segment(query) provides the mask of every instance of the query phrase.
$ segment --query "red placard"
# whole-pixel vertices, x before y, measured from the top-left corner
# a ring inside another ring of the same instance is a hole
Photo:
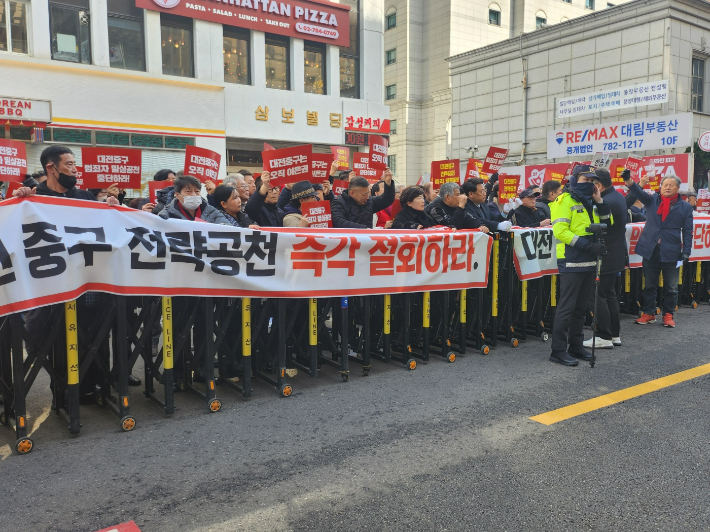
[[[338,170],[345,170],[349,169],[350,149],[346,147],[342,147],[332,146],[331,149],[333,155],[334,161],[338,162]]]
[[[554,180],[561,182],[564,180],[566,172],[568,168],[568,163],[556,163],[558,164],[535,165],[525,166],[525,182],[527,186],[542,186],[543,183]]]
[[[482,172],[483,162],[479,160],[473,158],[468,160],[468,162],[465,175],[461,182],[461,184],[467,180],[473,178],[479,178],[487,180],[489,176]]]
[[[18,189],[22,187],[22,184],[18,182],[9,182],[5,197],[5,199],[8,199],[13,197],[13,192]]]
[[[347,190],[349,185],[349,181],[345,180],[341,180],[335,179],[332,185],[332,189],[335,196],[341,195],[343,191]]]
[[[699,189],[696,204],[696,208],[699,213],[710,214],[710,189]]]
[[[661,179],[668,175],[674,175],[680,178],[683,184],[688,184],[690,176],[690,158],[692,154],[687,153],[682,154],[662,155],[643,157],[642,167],[650,166],[652,162],[656,170],[656,175]]]
[[[80,189],[85,189],[83,178],[83,167],[81,166],[76,166],[77,174],[77,182],[75,186],[75,188]]]
[[[451,160],[433,161],[431,164],[431,176],[430,180],[435,190],[445,183],[450,182],[460,183],[460,159]]]
[[[186,149],[184,169],[184,174],[193,176],[199,179],[203,183],[210,180],[216,183],[218,180],[219,171],[221,159],[221,155],[213,151],[204,148],[188,145]]]
[[[139,149],[82,147],[82,187],[88,189],[93,188],[104,189],[116,183],[121,189],[141,189],[141,175],[142,153]]]
[[[384,169],[374,169],[369,166],[369,153],[353,152],[353,169],[357,175],[366,178],[370,183],[374,183],[380,180],[384,172]]]
[[[494,147],[490,147],[483,165],[483,172],[487,174],[491,174],[499,171],[510,150]]]
[[[329,180],[329,172],[330,166],[333,160],[332,154],[311,153],[311,178],[308,180],[314,183],[322,183]]]
[[[632,179],[637,180],[640,178],[640,171],[643,158],[635,155],[629,155],[625,163],[624,167],[629,170],[630,170]]]
[[[516,175],[499,174],[499,202],[502,203],[511,199],[517,197],[519,184],[520,184],[520,176]]]
[[[371,135],[369,139],[369,157],[368,166],[373,169],[386,170],[388,166],[388,140],[382,136]]]
[[[149,201],[152,203],[157,203],[157,191],[168,187],[173,186],[173,182],[166,180],[162,181],[151,181],[148,183],[149,189]]]
[[[262,152],[263,166],[263,171],[270,171],[271,181],[271,186],[282,186],[286,184],[306,180],[310,181],[312,173],[310,161],[312,154],[312,145],[302,145],[294,147]]]
[[[0,181],[17,182],[21,183],[25,178],[27,171],[27,165],[26,148],[24,142],[0,139]]]
[[[264,147],[263,151],[272,151],[276,149],[268,143],[264,143]]]
[[[301,204],[301,208],[302,216],[309,221],[309,227],[314,228],[332,228],[332,218],[330,202],[328,201],[319,201],[315,202],[308,202]]]
[[[244,0],[240,2],[221,2],[217,0],[207,0],[196,4],[180,0],[136,0],[136,7],[221,24],[246,28],[255,31],[266,32],[301,39],[310,40],[347,48],[350,44],[349,6],[320,0],[283,0],[269,2],[264,0]]]

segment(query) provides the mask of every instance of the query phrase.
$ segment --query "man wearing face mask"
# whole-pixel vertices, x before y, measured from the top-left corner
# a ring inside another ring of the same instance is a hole
[[[577,165],[573,170],[569,188],[550,204],[553,232],[557,242],[557,258],[560,281],[559,297],[553,325],[551,361],[568,366],[578,366],[578,360],[591,361],[592,355],[584,347],[583,327],[587,308],[594,282],[597,257],[606,253],[605,245],[594,240],[593,235],[586,229],[593,223],[604,223],[609,225],[611,220],[611,209],[602,199],[600,187],[595,186],[596,175],[589,165]]]
[[[175,180],[174,185],[175,199],[159,213],[160,218],[167,219],[201,220],[205,222],[224,225],[229,225],[229,223],[222,213],[217,209],[209,205],[205,199],[200,195],[202,185],[198,179],[192,176],[184,175]]]

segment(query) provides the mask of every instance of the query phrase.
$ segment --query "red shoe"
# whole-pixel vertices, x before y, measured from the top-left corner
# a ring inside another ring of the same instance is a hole
[[[674,328],[675,327],[675,323],[673,319],[673,315],[669,313],[665,313],[663,317],[663,326],[668,327]]]
[[[641,317],[635,321],[637,322],[635,323],[642,325],[656,323],[656,320],[655,315],[647,314],[643,313]]]

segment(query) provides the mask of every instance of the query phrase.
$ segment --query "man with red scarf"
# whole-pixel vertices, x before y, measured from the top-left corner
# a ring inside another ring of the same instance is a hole
[[[648,182],[648,177],[643,177],[638,185],[631,179],[629,170],[625,170],[622,174],[631,196],[641,201],[646,208],[646,224],[636,247],[636,253],[642,257],[645,281],[645,287],[642,293],[642,316],[635,322],[642,325],[655,323],[657,293],[660,275],[662,271],[664,284],[663,323],[664,327],[676,327],[673,317],[678,298],[679,262],[687,260],[690,256],[693,233],[693,210],[689,204],[681,200],[679,193],[681,180],[673,175],[667,175],[661,180],[659,193],[649,194],[642,189]]]

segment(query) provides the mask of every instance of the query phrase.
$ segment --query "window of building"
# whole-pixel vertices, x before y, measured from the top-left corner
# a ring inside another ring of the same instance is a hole
[[[386,65],[390,65],[396,63],[396,47],[395,49],[387,50],[386,53]]]
[[[547,19],[543,17],[538,15],[537,17],[536,15],[536,29],[540,29],[542,27],[546,26],[547,22]]]
[[[692,63],[691,99],[692,110],[700,112],[703,111],[705,67],[705,59],[693,58]]]
[[[607,8],[610,8],[615,6],[615,4],[609,3],[607,3]]]
[[[585,8],[589,10],[594,10],[595,8],[595,0],[585,0]]]
[[[249,49],[250,35],[248,30],[223,26],[223,52],[224,78],[225,82],[247,85],[251,84],[249,62]]]
[[[89,14],[89,0],[64,0],[62,4],[54,3],[49,3],[50,13],[50,30],[52,58],[56,60],[66,61],[87,64],[91,63],[90,21]]]
[[[266,84],[267,88],[271,88],[285,90],[290,90],[290,51],[289,53],[290,42],[289,38],[285,38],[273,35],[267,34],[266,39],[265,53],[266,69]]]
[[[346,98],[351,98],[356,99],[360,98],[359,81],[360,81],[359,70],[360,18],[360,4],[359,0],[341,0],[340,3],[348,5],[351,9],[350,14],[350,44],[347,48],[343,47],[340,48],[339,68],[340,70],[340,96]]]
[[[307,42],[304,45],[304,90],[306,93],[319,94],[326,94],[326,77],[325,56],[326,52],[324,44]]]
[[[386,15],[386,30],[389,30],[394,28],[397,26],[397,22],[396,11]]]
[[[572,0],[561,0],[564,2],[570,4],[572,3]]]
[[[397,170],[396,155],[389,155],[388,158],[388,165],[394,177],[397,173]]]
[[[391,100],[396,98],[396,84],[392,85],[390,85],[386,86],[386,100]]]
[[[194,77],[192,19],[161,13],[162,68],[163,74],[185,77]]]
[[[107,4],[108,12],[108,24],[110,67],[132,70],[145,71],[145,51],[143,31],[143,9],[135,8],[135,0],[108,0]]]
[[[28,4],[24,2],[5,0],[0,0],[0,51],[27,54],[28,52]]]
[[[390,135],[396,135],[397,133],[397,121],[395,120],[390,120]]]
[[[501,16],[500,11],[493,9],[489,9],[489,24],[492,25],[500,26],[501,24]]]

